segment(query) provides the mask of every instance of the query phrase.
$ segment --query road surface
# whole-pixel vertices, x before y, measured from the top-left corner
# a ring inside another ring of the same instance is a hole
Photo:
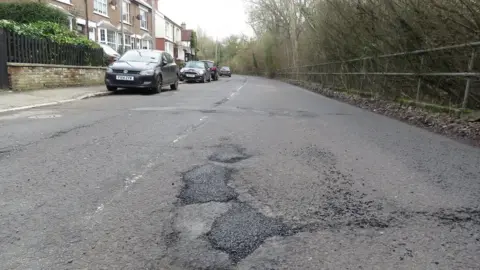
[[[480,150],[412,126],[344,104],[278,81],[236,75],[213,83],[181,85],[180,91],[167,91],[157,95],[143,95],[132,92],[122,92],[106,97],[0,115],[0,269],[478,269],[480,265]]]

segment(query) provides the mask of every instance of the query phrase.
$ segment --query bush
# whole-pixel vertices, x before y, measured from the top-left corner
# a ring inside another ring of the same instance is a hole
[[[51,22],[45,22],[41,21],[33,23],[28,24],[24,24],[16,23],[12,21],[4,20],[0,20],[0,27],[16,34],[27,36],[33,38],[42,38],[50,40],[59,44],[80,45],[86,46],[90,48],[99,48],[100,46],[95,42],[90,40],[85,36],[79,34],[67,28],[66,26]]]
[[[37,22],[51,22],[56,23],[67,26],[69,25],[68,17],[65,13],[58,9],[50,6],[44,3],[32,2],[26,2],[22,3],[0,3],[0,18],[3,19],[25,24]]]

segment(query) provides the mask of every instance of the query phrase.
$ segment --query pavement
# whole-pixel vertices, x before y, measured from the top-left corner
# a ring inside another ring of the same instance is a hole
[[[4,92],[0,92],[0,113],[4,112],[21,110],[39,107],[47,106],[79,100],[91,97],[105,95],[109,94],[104,85],[99,86],[83,87],[57,88],[58,89],[39,90],[19,92],[8,91]]]
[[[156,95],[145,95],[130,91],[122,91],[108,96],[0,114],[0,266],[4,269],[478,269],[480,249],[480,150],[395,120],[335,101],[279,81],[235,75],[212,83],[181,85],[179,91],[166,91]]]

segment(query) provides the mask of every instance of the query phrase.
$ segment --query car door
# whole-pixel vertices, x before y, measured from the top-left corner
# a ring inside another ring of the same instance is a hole
[[[168,54],[170,62],[171,70],[171,75],[172,83],[176,82],[176,81],[178,78],[178,67],[176,63],[174,57],[173,59],[172,55]]]
[[[205,61],[204,63],[205,67],[205,71],[207,74],[207,79],[211,79],[212,75],[212,74],[211,70],[209,66]]]
[[[174,83],[176,79],[176,63],[174,61],[173,57],[168,53],[167,52],[167,57],[169,69],[170,83]]]
[[[162,56],[162,68],[161,66],[163,80],[163,84],[170,84],[172,80],[171,69],[171,65],[169,64],[168,57],[168,53],[163,53]]]

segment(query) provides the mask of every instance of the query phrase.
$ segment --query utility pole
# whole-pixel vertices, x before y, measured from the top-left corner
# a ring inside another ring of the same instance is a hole
[[[88,39],[90,39],[89,30],[89,24],[88,7],[89,9],[88,4],[88,0],[84,0],[85,8],[85,35],[86,35]]]
[[[218,36],[216,36],[215,43],[215,63],[216,61],[218,65]]]
[[[121,54],[125,53],[124,52],[124,44],[125,40],[124,31],[123,14],[123,6],[124,0],[121,0],[120,7],[121,27]]]

